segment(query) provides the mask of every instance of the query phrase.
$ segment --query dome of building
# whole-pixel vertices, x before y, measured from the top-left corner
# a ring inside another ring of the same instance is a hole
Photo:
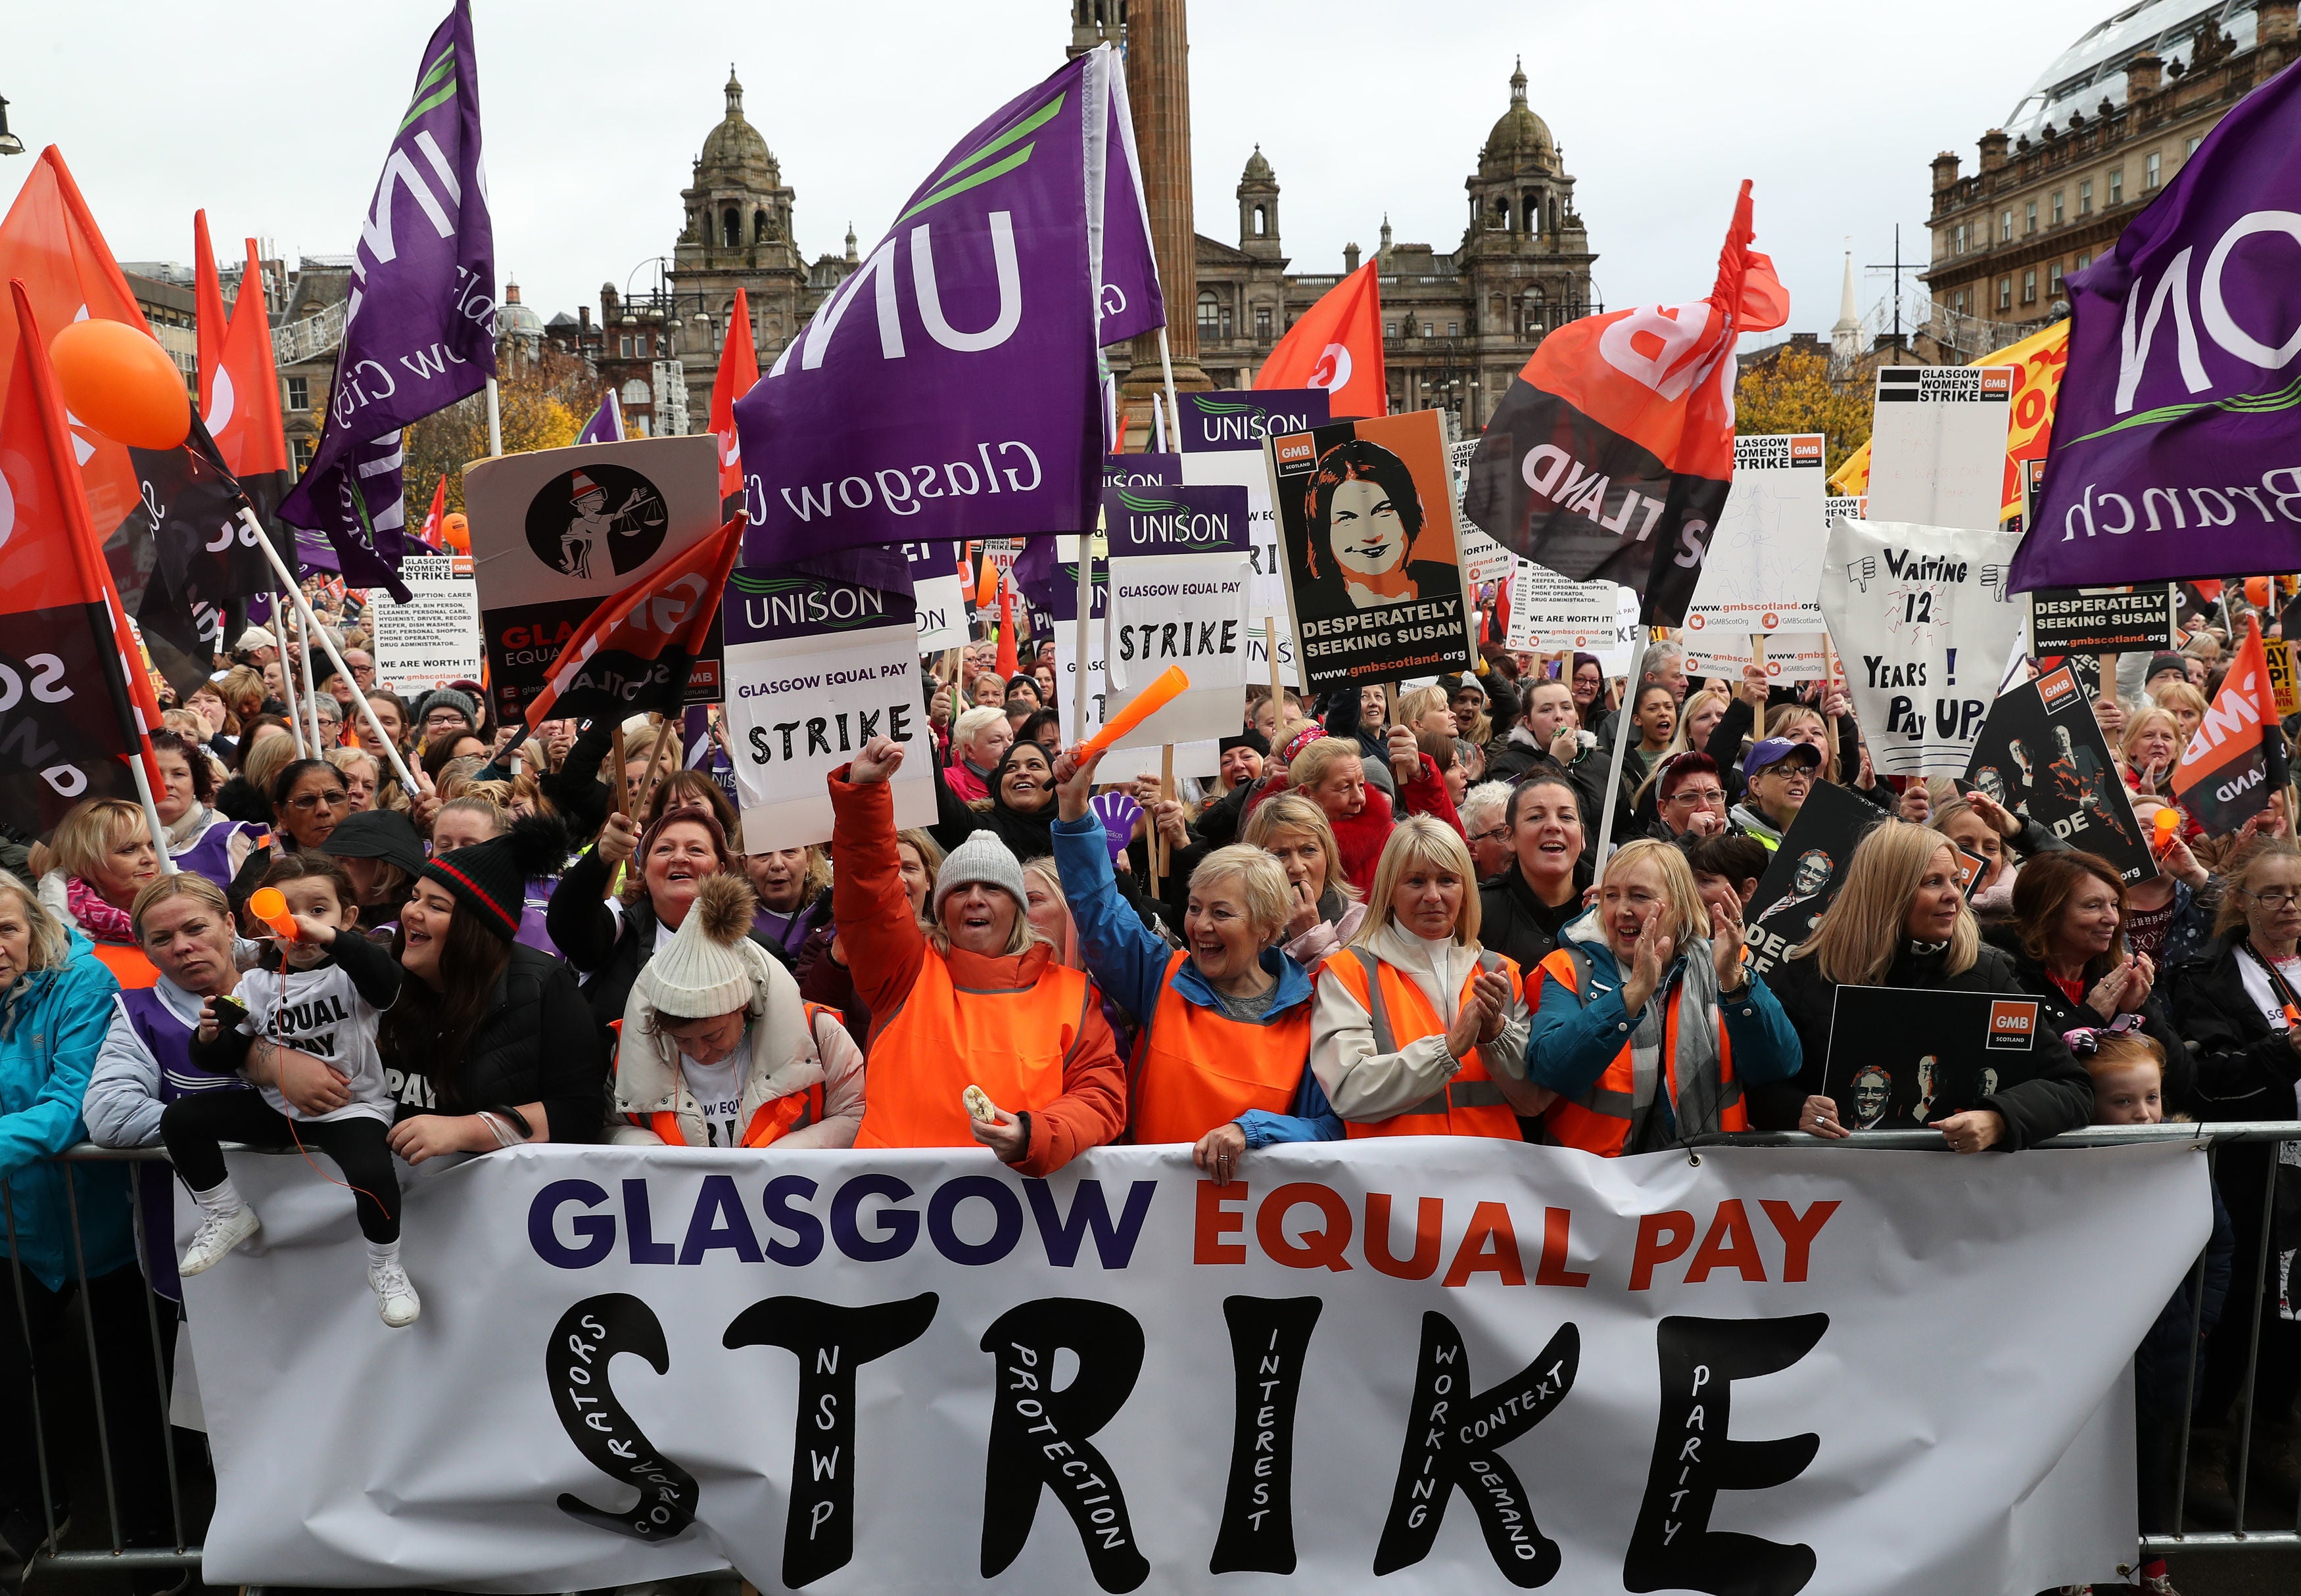
[[[1242,182],[1261,182],[1272,180],[1274,175],[1273,169],[1262,153],[1258,142],[1243,170]]]
[[[1554,169],[1557,160],[1554,140],[1548,126],[1527,104],[1527,81],[1520,61],[1510,79],[1511,93],[1510,107],[1493,127],[1480,155],[1481,176],[1502,175],[1534,165]]]
[[[2258,21],[2255,0],[2144,0],[2123,7],[2091,29],[2046,68],[2003,124],[2011,137],[2035,136],[2049,122],[2066,131],[2074,112],[2095,117],[2104,101],[2121,108],[2126,101],[2126,66],[2137,54],[2155,53],[2170,73],[2178,62],[2184,71],[2192,61],[2196,36],[2205,26],[2217,24],[2237,51],[2250,48],[2256,40]]]
[[[544,322],[538,312],[522,302],[520,287],[514,279],[507,280],[502,302],[498,307],[496,316],[496,333],[498,338],[517,338],[540,341],[545,330]]]
[[[742,88],[732,65],[725,89],[725,117],[704,139],[699,164],[699,174],[709,174],[715,171],[765,169],[772,172],[777,164],[764,138],[745,118],[742,108]]]

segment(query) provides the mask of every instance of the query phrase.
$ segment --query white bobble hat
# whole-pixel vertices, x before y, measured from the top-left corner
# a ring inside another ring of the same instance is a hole
[[[688,915],[668,945],[654,955],[637,977],[634,990],[661,1015],[674,1020],[712,1018],[749,1007],[755,996],[755,967],[741,946],[754,921],[757,898],[748,882],[736,876],[719,874],[704,879]]]

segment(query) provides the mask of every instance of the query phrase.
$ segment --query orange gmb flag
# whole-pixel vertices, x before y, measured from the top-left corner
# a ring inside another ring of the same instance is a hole
[[[445,521],[446,477],[444,472],[436,483],[434,496],[419,534],[422,540],[435,551],[441,551],[447,548]]]
[[[708,426],[718,440],[720,457],[720,492],[723,503],[732,498],[740,499],[744,491],[738,432],[733,412],[733,404],[758,382],[759,375],[746,292],[738,287],[715,382]]]
[[[230,323],[211,381],[204,372],[204,420],[228,468],[247,486],[260,512],[267,514],[285,494],[285,482],[266,497],[261,491],[266,477],[289,470],[261,264],[255,239],[245,239],[246,262]]]
[[[156,790],[144,733],[160,719],[149,679],[98,549],[74,456],[75,446],[26,284],[13,280],[5,322],[11,335],[4,392],[0,390],[0,544],[7,552],[7,580],[0,584],[0,665],[20,689],[0,696],[0,815],[26,830],[46,832],[78,801],[95,797],[138,797],[126,760],[142,752]]]
[[[1545,336],[1506,393],[1472,455],[1463,510],[1469,519],[1514,552],[1572,581],[1611,580],[1641,593],[1644,623],[1681,625],[1734,471],[1734,345],[1741,333],[1778,328],[1788,319],[1788,297],[1769,257],[1753,250],[1752,184],[1743,181],[1709,297],[1674,306],[1649,305],[1574,321]]]
[[[1381,310],[1377,274],[1379,261],[1375,259],[1350,274],[1298,317],[1258,372],[1253,387],[1258,389],[1316,388],[1327,390],[1332,418],[1338,421],[1387,414],[1386,377],[1384,365]]]
[[[2213,836],[2227,835],[2263,807],[2285,782],[2285,764],[2273,691],[2257,617],[2248,615],[2247,634],[2216,697],[2182,754],[2171,780],[2175,799]]]

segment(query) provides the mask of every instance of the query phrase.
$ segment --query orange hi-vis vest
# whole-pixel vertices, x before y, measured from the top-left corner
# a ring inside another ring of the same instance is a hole
[[[1635,1080],[1632,1046],[1627,1037],[1621,1049],[1580,1100],[1560,1098],[1545,1113],[1543,1128],[1556,1143],[1610,1157],[1619,1156],[1627,1144],[1635,1117]],[[1737,1132],[1748,1129],[1746,1107],[1732,1064],[1730,1037],[1721,1021],[1718,1028],[1719,1070],[1719,1130]],[[1588,966],[1588,956],[1567,944],[1552,951],[1539,966],[1584,1003],[1583,977]],[[1660,1052],[1672,1103],[1677,1101],[1678,1004],[1669,993],[1663,994],[1663,1037]]]
[[[820,1122],[826,1116],[824,1083],[819,1080],[804,1090],[765,1101],[755,1112],[744,1130],[739,1145],[746,1149],[765,1147],[805,1126]],[[695,1145],[687,1141],[676,1110],[660,1110],[647,1114],[624,1113],[625,1122],[648,1130],[668,1146]],[[812,1002],[803,1002],[811,1045],[816,1021],[826,1015],[838,1020],[837,1011]],[[610,1023],[620,1042],[622,1021]]]
[[[150,958],[140,948],[125,945],[94,942],[91,952],[106,965],[124,990],[142,990],[155,986],[160,973]]]
[[[930,947],[909,994],[873,1035],[866,1057],[865,1112],[856,1147],[976,1146],[962,1093],[970,1083],[980,1087],[1000,1109],[1017,1114],[1042,1108],[1063,1093],[1066,1067],[1084,1043],[1087,1018],[1097,996],[1086,973],[1049,961],[1028,987],[984,990],[958,988],[946,960]]]
[[[1480,1052],[1474,1048],[1451,1082],[1441,1090],[1391,1117],[1376,1122],[1345,1122],[1346,1135],[1352,1139],[1378,1136],[1465,1135],[1523,1140],[1519,1120],[1485,1066]],[[1320,974],[1332,973],[1368,1010],[1377,1053],[1394,1053],[1405,1042],[1444,1032],[1447,1025],[1418,985],[1368,949],[1353,946],[1326,960]],[[1477,972],[1507,972],[1515,989],[1520,989],[1519,973],[1510,959],[1484,949],[1457,1000],[1468,1001]]]
[[[1192,1142],[1250,1109],[1291,1114],[1308,1064],[1312,1005],[1299,1002],[1292,1011],[1266,1024],[1242,1023],[1192,1001],[1175,988],[1176,977],[1187,955],[1180,950],[1170,955],[1159,1002],[1134,1048],[1129,1082],[1133,1140],[1139,1144]]]

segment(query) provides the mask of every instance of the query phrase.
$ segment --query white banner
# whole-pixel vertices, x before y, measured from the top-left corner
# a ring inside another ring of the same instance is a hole
[[[1998,673],[2027,617],[2028,603],[2017,601],[2005,584],[2018,538],[1999,531],[1839,518],[1831,523],[1821,602],[1878,774],[1964,776],[1977,735],[1997,689]]]
[[[1870,470],[1863,515],[1875,520],[1995,531],[2005,497],[2006,448],[2015,376],[2012,366],[1964,367],[1885,366],[1878,368]]]
[[[427,1586],[535,1593],[660,1580],[731,1564],[764,1592],[1203,1592],[1242,1572],[1261,1591],[1550,1592],[2028,1592],[2113,1577],[2135,1545],[2129,1356],[2208,1234],[2205,1160],[2172,1146],[1996,1156],[1737,1149],[1606,1159],[1517,1143],[1399,1139],[1263,1149],[1233,1186],[1199,1180],[1183,1147],[1096,1149],[1048,1181],[1025,1180],[976,1149],[844,1153],[536,1146],[406,1172],[405,1256],[424,1311],[402,1332],[378,1322],[347,1195],[293,1157],[230,1154],[232,1174],[264,1220],[261,1246],[186,1283],[189,1324],[220,1481],[205,1571],[212,1583]]]
[[[1685,627],[1686,646],[1710,645],[1715,634],[1740,634],[1741,658],[1748,660],[1751,634],[1820,631],[1822,621],[1818,597],[1826,541],[1824,457],[1825,438],[1820,434],[1743,436],[1736,438],[1733,478],[1700,572]],[[1734,648],[1720,638],[1717,647]]]
[[[482,645],[476,582],[469,556],[406,556],[398,572],[411,596],[408,604],[397,604],[379,589],[370,608],[372,654],[378,683],[408,698],[458,681],[482,681]]]
[[[833,821],[825,778],[881,733],[908,745],[906,761],[891,782],[896,826],[931,826],[938,815],[932,773],[933,742],[925,735],[916,619],[909,597],[780,570],[743,568],[730,581],[722,606],[729,745],[739,793],[744,848],[750,852],[829,842]]]

